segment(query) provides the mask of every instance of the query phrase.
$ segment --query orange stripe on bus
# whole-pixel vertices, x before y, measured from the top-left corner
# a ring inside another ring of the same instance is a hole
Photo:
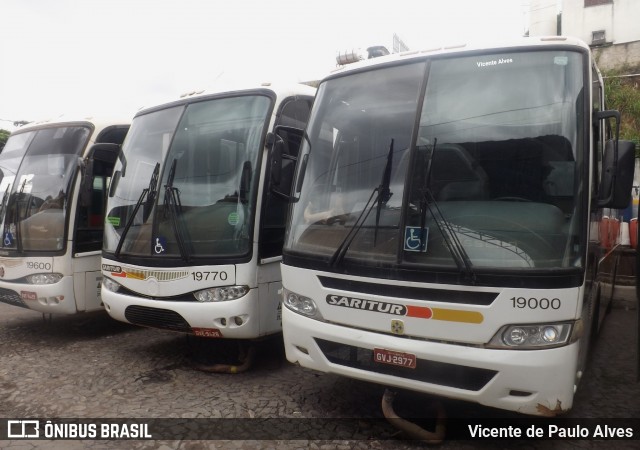
[[[432,319],[437,320],[457,322],[470,323],[479,324],[483,322],[484,318],[482,314],[478,312],[461,310],[457,310],[437,308],[433,308],[433,314]]]
[[[433,314],[432,309],[428,307],[414,306],[407,306],[407,311],[406,315],[410,317],[429,319],[431,318]]]

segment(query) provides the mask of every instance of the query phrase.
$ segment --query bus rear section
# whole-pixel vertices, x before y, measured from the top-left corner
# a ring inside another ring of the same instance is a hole
[[[142,111],[136,115],[121,158],[116,166],[108,201],[102,267],[104,277],[102,294],[108,313],[115,319],[134,324],[214,338],[252,339],[281,331],[280,291],[281,287],[280,265],[289,192],[298,150],[315,91],[307,86],[266,84],[231,90],[207,91]],[[272,161],[278,161],[278,171],[271,171]]]
[[[287,358],[306,367],[397,387],[470,401],[527,414],[556,415],[569,409],[585,364],[588,345],[597,328],[597,302],[592,275],[600,270],[589,237],[589,223],[597,221],[604,207],[623,208],[629,201],[631,178],[621,169],[633,158],[631,145],[608,134],[604,121],[616,118],[616,113],[603,110],[602,81],[585,44],[573,39],[550,40],[531,38],[501,47],[460,49],[382,58],[348,67],[325,79],[320,85],[302,149],[291,216],[283,254],[283,332]],[[600,173],[616,172],[616,183]]]
[[[0,301],[48,314],[60,313],[67,314],[102,309],[100,260],[107,189],[114,164],[129,127],[129,121],[81,119],[77,120],[61,120],[28,125],[12,133],[0,156],[1,177],[0,182],[2,234],[0,245]]]

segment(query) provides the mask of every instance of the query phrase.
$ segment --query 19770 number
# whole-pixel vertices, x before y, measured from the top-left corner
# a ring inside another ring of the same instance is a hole
[[[531,309],[551,309],[558,310],[561,306],[561,300],[557,298],[550,299],[544,298],[539,299],[535,298],[513,297],[511,299],[513,308],[517,308],[522,309],[526,308]]]
[[[214,281],[218,280],[225,281],[227,280],[228,276],[227,272],[223,271],[198,271],[196,272],[192,272],[193,280],[198,281]]]

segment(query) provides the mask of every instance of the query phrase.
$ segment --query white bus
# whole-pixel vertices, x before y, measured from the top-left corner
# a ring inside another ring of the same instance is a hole
[[[266,83],[239,89],[194,93],[173,102],[141,111],[135,116],[120,158],[116,165],[108,199],[102,264],[103,282],[102,295],[106,310],[115,319],[133,324],[170,330],[206,337],[252,339],[281,331],[281,306],[278,292],[281,288],[280,265],[289,193],[298,150],[316,89],[303,85],[273,85]]]
[[[603,208],[625,208],[629,203],[633,165],[633,143],[618,140],[619,113],[604,110],[603,82],[586,45],[576,39],[562,38],[526,38],[509,45],[479,48],[467,47],[387,56],[347,66],[325,78],[319,87],[301,150],[287,235],[283,251],[283,331],[287,360],[312,369],[529,414],[553,415],[569,409],[585,363],[589,342],[598,330],[598,308],[609,301],[600,271],[615,253],[600,245],[597,231]]]
[[[107,188],[112,169],[129,126],[130,120],[112,121],[85,118],[77,120],[59,120],[27,125],[12,133],[0,155],[0,219],[2,232],[0,246],[0,301],[49,314],[57,313],[68,314],[103,309],[100,297],[101,281],[100,263]]]

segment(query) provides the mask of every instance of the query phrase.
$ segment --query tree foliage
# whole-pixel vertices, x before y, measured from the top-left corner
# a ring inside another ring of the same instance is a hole
[[[605,94],[607,101],[607,109],[614,109],[619,111],[621,116],[620,139],[631,140],[636,143],[636,153],[639,154],[640,144],[640,76],[625,76],[630,74],[633,75],[640,73],[640,67],[625,67],[625,68],[610,72],[605,74]]]
[[[0,151],[3,149],[10,134],[10,132],[6,130],[2,129],[0,129]]]

